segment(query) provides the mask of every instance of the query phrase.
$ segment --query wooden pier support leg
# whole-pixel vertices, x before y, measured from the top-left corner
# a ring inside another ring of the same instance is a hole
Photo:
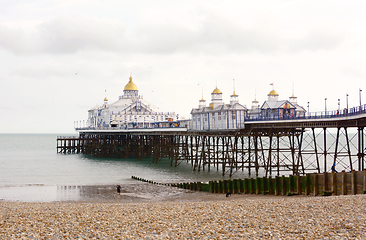
[[[342,182],[342,195],[346,195],[347,194],[346,177],[346,173],[343,169],[342,174],[341,180]]]

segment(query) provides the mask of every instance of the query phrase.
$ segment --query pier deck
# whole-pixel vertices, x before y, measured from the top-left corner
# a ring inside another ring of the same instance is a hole
[[[330,172],[333,165],[333,170],[342,171],[363,170],[365,166],[365,136],[366,116],[365,105],[359,111],[348,114],[337,114],[294,119],[251,119],[245,122],[244,128],[238,129],[216,130],[190,130],[186,128],[118,129],[113,128],[105,129],[77,129],[80,137],[57,137],[57,149],[59,153],[81,153],[90,155],[129,158],[151,158],[157,163],[162,158],[168,158],[173,166],[178,166],[183,160],[191,163],[193,171],[221,171],[223,175],[233,176],[237,171],[247,171],[249,175],[253,174],[266,176],[286,174],[301,175],[308,173]]]

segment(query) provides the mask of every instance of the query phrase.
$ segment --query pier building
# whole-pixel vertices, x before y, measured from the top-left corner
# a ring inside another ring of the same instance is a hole
[[[155,106],[147,101],[140,95],[137,87],[133,80],[132,76],[130,76],[129,81],[124,88],[123,93],[116,102],[109,104],[106,96],[104,100],[104,103],[88,110],[87,128],[114,128],[118,129],[137,128],[152,128],[166,126],[173,126],[179,118],[179,115],[174,112],[160,112],[158,107]]]
[[[223,93],[216,87],[211,94],[211,103],[206,107],[206,101],[202,98],[199,102],[198,108],[194,108],[191,110],[192,122],[192,130],[203,130],[226,129],[236,129],[243,128],[245,119],[247,116],[248,109],[244,106],[239,103],[238,96],[234,91],[230,98],[230,104],[225,104],[222,97]]]
[[[274,89],[268,94],[268,98],[267,101],[265,101],[261,107],[261,116],[265,117],[266,118],[285,118],[304,117],[306,112],[306,110],[301,106],[297,103],[297,97],[295,97],[293,93],[289,100],[278,100],[279,95]]]

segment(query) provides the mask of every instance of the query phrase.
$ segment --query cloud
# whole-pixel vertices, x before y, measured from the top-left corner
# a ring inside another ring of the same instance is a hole
[[[252,53],[269,54],[284,52],[288,53],[305,50],[314,51],[322,49],[327,50],[339,46],[347,33],[334,26],[323,26],[317,29],[310,27],[297,33],[289,33],[275,24],[263,24],[263,22],[271,22],[271,18],[259,22],[235,21],[219,13],[212,11],[203,11],[197,18],[195,27],[176,21],[169,22],[151,21],[146,20],[137,25],[132,25],[128,28],[121,20],[102,19],[84,15],[79,15],[64,17],[60,17],[42,23],[28,31],[0,26],[0,46],[16,54],[69,54],[81,51],[95,50],[128,54],[145,53],[150,54],[199,53],[213,55],[245,53]]]
[[[57,53],[71,53],[91,48],[92,49],[98,49],[106,51],[119,51],[126,47],[125,39],[126,41],[125,33],[126,29],[123,23],[115,21],[105,20],[84,16],[72,16],[74,17],[59,18],[49,22],[44,23],[38,27],[39,35],[38,33],[39,38],[42,43],[41,49],[46,52]]]

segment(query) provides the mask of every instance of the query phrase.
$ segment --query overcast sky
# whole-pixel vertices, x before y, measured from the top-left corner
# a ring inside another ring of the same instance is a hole
[[[211,91],[217,86],[223,93],[224,102],[228,103],[233,90],[233,79],[235,79],[235,91],[239,96],[240,103],[249,107],[255,98],[262,104],[272,89],[271,82],[279,95],[279,99],[284,100],[291,96],[293,89],[299,104],[306,107],[310,101],[310,111],[324,111],[326,97],[328,110],[336,109],[340,98],[342,108],[346,107],[346,94],[349,94],[349,107],[359,106],[359,89],[364,89],[361,102],[366,103],[366,13],[366,1],[313,1],[309,0],[297,1],[242,1],[178,1],[62,0],[58,1],[40,0],[9,1],[0,0],[0,112],[0,133],[74,133],[74,121],[87,120],[87,110],[103,102],[106,93],[110,103],[117,101],[128,81],[130,74],[144,99],[159,107],[161,111],[173,111],[189,119],[191,109],[198,106],[198,100],[203,97],[209,104]]]

